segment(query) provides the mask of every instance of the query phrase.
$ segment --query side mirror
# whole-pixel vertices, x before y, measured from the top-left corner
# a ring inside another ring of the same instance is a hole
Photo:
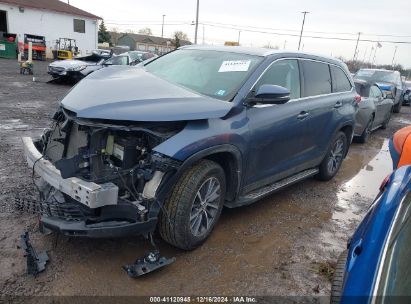
[[[253,99],[254,99],[255,102],[265,104],[282,104],[287,103],[290,99],[290,92],[288,89],[281,86],[268,84],[264,84],[259,87]]]
[[[387,93],[383,91],[382,94],[383,99],[387,99]]]

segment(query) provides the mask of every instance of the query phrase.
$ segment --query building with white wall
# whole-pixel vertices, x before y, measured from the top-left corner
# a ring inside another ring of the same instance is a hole
[[[19,42],[23,42],[25,34],[40,36],[45,37],[47,51],[46,52],[47,58],[52,58],[52,51],[56,46],[56,40],[60,38],[70,38],[75,40],[81,54],[86,54],[97,48],[98,34],[98,23],[99,17],[58,0],[0,0],[0,32],[16,34]]]

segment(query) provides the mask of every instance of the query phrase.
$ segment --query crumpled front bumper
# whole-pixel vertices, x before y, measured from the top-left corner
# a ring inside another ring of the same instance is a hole
[[[64,179],[62,177],[59,170],[49,161],[42,158],[42,154],[38,151],[31,137],[22,137],[24,151],[29,167],[33,168],[34,165],[34,171],[46,181],[50,185],[63,193],[67,194],[75,200],[85,205],[90,208],[96,208],[108,205],[113,205],[117,204],[118,196],[118,187],[112,183],[97,184],[93,182],[88,182],[75,177]]]
[[[118,201],[118,187],[112,183],[98,184],[91,182],[87,182],[78,178],[73,177],[65,179],[62,178],[60,172],[50,161],[43,159],[41,154],[30,137],[22,138],[26,158],[30,168],[34,167],[34,171],[47,183],[56,189],[74,199],[78,203],[71,203],[67,209],[65,204],[48,205],[46,209],[49,214],[45,215],[43,214],[40,221],[43,228],[44,228],[70,236],[81,236],[95,238],[102,238],[117,237],[133,235],[139,235],[154,231],[157,223],[157,217],[151,217],[143,221],[139,217],[135,206]],[[92,213],[98,208],[99,211],[94,215],[86,214],[81,210],[85,208]]]

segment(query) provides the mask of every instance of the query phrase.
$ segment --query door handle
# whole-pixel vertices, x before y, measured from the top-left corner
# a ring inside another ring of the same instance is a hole
[[[340,101],[337,101],[334,107],[334,108],[338,109],[336,108],[339,108],[343,106],[343,103]]]
[[[309,116],[309,112],[303,111],[297,116],[297,119],[302,120],[303,120]]]

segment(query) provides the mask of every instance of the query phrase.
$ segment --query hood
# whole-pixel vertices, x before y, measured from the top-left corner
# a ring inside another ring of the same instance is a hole
[[[91,62],[79,60],[72,59],[68,59],[66,60],[60,60],[52,62],[49,66],[56,67],[71,68],[87,65],[95,65],[98,63],[94,62]]]
[[[227,102],[201,95],[161,79],[147,72],[141,68],[125,66],[112,66],[93,73],[78,83],[61,102],[63,107],[76,113],[79,118],[136,121],[165,121],[194,120],[224,117],[233,106],[232,102]]]

